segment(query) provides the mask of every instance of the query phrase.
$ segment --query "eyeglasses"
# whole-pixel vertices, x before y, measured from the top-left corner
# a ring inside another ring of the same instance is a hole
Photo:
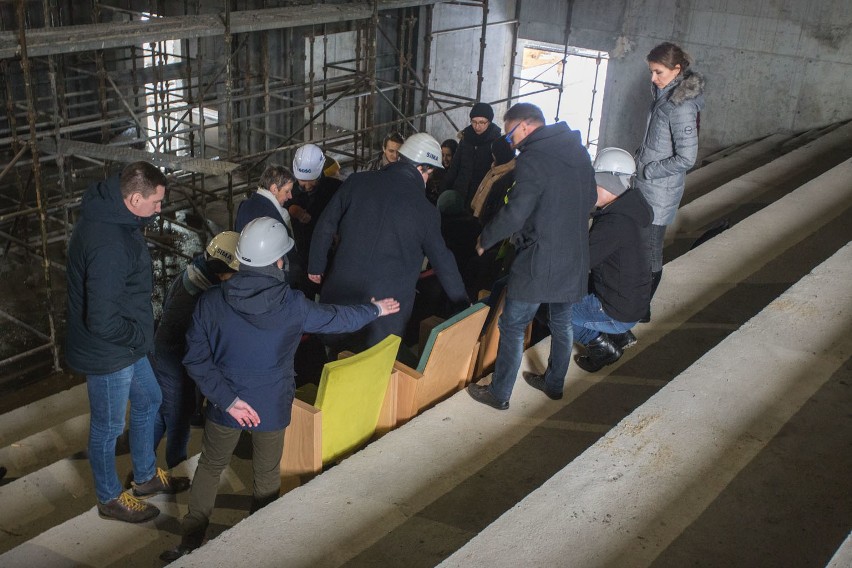
[[[475,126],[487,126],[490,122],[489,120],[485,119],[471,119],[471,124]]]
[[[516,124],[505,136],[505,141],[511,145],[513,144],[512,135],[517,128],[522,124],[522,121]]]

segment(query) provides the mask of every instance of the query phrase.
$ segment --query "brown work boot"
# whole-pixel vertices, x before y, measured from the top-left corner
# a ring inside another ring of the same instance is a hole
[[[169,473],[161,468],[157,468],[156,474],[149,480],[143,483],[132,482],[132,491],[135,496],[141,498],[145,498],[160,494],[173,494],[182,492],[186,490],[190,487],[190,482],[188,478],[184,477],[174,477]]]
[[[135,497],[128,491],[124,491],[118,497],[111,500],[106,503],[98,503],[97,507],[99,515],[103,518],[107,519],[118,520],[131,523],[140,523],[156,518],[161,511],[153,505],[144,502]]]

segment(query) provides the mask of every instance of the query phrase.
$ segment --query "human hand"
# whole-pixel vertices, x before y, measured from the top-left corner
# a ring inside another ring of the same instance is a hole
[[[310,281],[316,284],[320,284],[322,281],[322,274],[308,274],[308,277]]]
[[[298,220],[300,222],[304,224],[309,223],[312,217],[304,208],[298,205],[291,205],[288,210],[291,216]]]
[[[387,298],[380,300],[376,300],[375,298],[371,298],[371,303],[377,306],[380,310],[379,317],[399,312],[400,308],[399,302],[392,298]]]
[[[237,400],[228,411],[229,415],[233,418],[243,427],[257,427],[260,423],[260,417],[252,407],[246,402],[238,398]]]
[[[476,247],[476,251],[479,256],[483,255],[485,251],[483,247],[481,245],[480,240],[481,239],[477,238]]]

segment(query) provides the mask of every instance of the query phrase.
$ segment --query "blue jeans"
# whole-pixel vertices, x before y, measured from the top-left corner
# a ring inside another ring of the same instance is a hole
[[[501,402],[509,400],[520,367],[523,354],[523,343],[525,331],[541,304],[518,301],[507,298],[503,312],[500,317],[498,325],[500,332],[500,337],[494,373],[490,387],[491,394]],[[548,308],[548,317],[551,334],[551,348],[545,378],[545,388],[551,393],[559,393],[563,391],[564,381],[569,366],[572,346],[571,303],[549,303]]]
[[[151,360],[162,394],[162,403],[155,421],[153,432],[153,448],[157,448],[164,435],[167,437],[165,451],[167,467],[171,469],[187,459],[187,449],[190,438],[190,419],[195,410],[195,383],[187,374],[182,363],[185,345],[179,345],[177,350],[157,345],[154,355]]]
[[[580,344],[587,345],[598,337],[601,332],[616,334],[624,333],[635,326],[637,322],[622,322],[614,319],[605,313],[598,297],[593,294],[589,294],[573,305],[572,316],[573,336]]]
[[[87,375],[87,387],[91,414],[88,453],[94,479],[96,496],[102,504],[119,496],[123,488],[116,471],[115,456],[116,439],[123,433],[128,400],[130,401],[130,449],[134,479],[140,482],[148,481],[156,474],[155,455],[153,445],[153,426],[161,401],[161,392],[147,357],[143,357],[134,364],[109,374],[97,375]]]
[[[651,272],[659,272],[663,270],[663,255],[664,243],[667,226],[652,224],[648,230],[648,250]]]

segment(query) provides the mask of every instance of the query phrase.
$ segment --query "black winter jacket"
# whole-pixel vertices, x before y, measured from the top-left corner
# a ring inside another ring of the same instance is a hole
[[[373,345],[390,333],[402,335],[413,306],[416,286],[425,256],[429,260],[450,300],[461,303],[468,298],[455,261],[442,239],[439,212],[425,197],[423,180],[417,169],[408,163],[396,162],[379,171],[357,173],[350,176],[328,204],[315,229],[308,267],[308,274],[325,274],[321,297],[324,303],[349,304],[368,302],[372,296],[378,299],[393,297],[400,302],[400,312],[379,319],[367,327],[367,343]],[[331,268],[326,271],[327,255],[336,232],[340,240]]]
[[[466,127],[462,132],[462,137],[457,150],[447,171],[444,182],[446,190],[455,190],[465,197],[465,206],[468,208],[483,178],[491,167],[493,160],[491,149],[491,145],[501,134],[501,129],[492,122],[481,135],[477,135],[471,126]]]
[[[517,254],[510,271],[508,297],[513,300],[537,303],[575,302],[586,295],[589,269],[588,218],[596,202],[596,184],[589,154],[581,143],[580,132],[571,130],[564,122],[537,128],[518,145],[520,155],[516,158],[515,183],[508,195],[508,202],[484,228],[480,238],[481,245],[486,249],[511,236]]]
[[[651,285],[647,244],[647,231],[653,219],[653,211],[639,190],[631,189],[607,206],[595,212],[589,238],[592,291],[599,299],[607,315],[621,322],[637,322],[647,313],[650,301]]]
[[[84,195],[81,207],[82,214],[73,231],[69,245],[67,265],[67,296],[68,300],[66,361],[73,370],[88,375],[110,374],[131,365],[152,351],[154,329],[152,303],[152,271],[151,260],[141,228],[153,218],[141,218],[131,213],[122,199],[118,175],[92,185]]]

